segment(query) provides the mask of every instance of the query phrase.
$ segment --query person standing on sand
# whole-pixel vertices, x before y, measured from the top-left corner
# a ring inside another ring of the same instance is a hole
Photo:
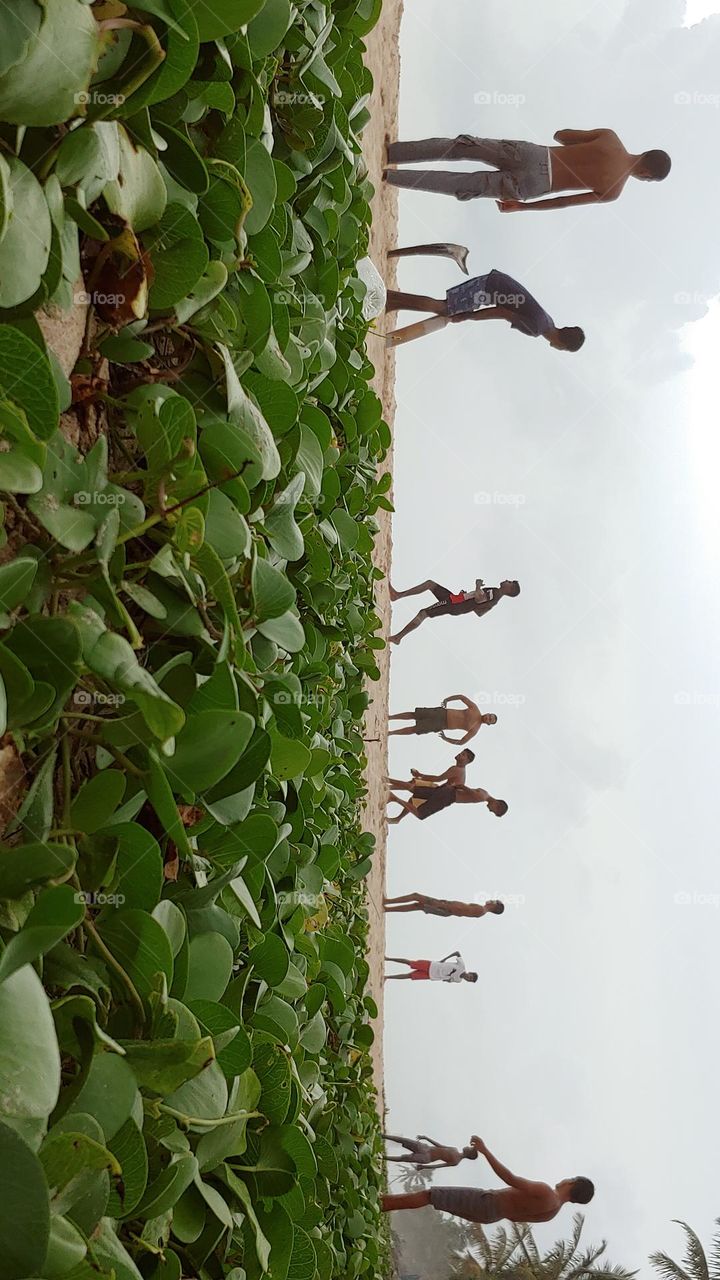
[[[671,170],[671,159],[664,150],[650,150],[639,154],[628,152],[616,133],[609,128],[589,130],[560,130],[554,136],[555,146],[543,146],[524,141],[491,139],[467,135],[388,144],[387,153],[388,164],[443,161],[473,161],[490,167],[469,173],[449,170],[414,170],[399,172],[386,168],[383,177],[392,186],[451,195],[463,201],[479,198],[495,198],[501,212],[557,209],[611,202],[620,196],[629,178],[652,182],[663,181]],[[568,191],[574,194],[556,195]]]
[[[417,1140],[386,1134],[382,1134],[385,1141],[393,1142],[404,1147],[409,1154],[391,1156],[385,1155],[386,1161],[407,1163],[429,1170],[456,1167],[465,1159],[476,1160],[479,1154],[476,1148],[470,1145],[465,1147],[461,1151],[454,1147],[443,1144],[425,1135],[418,1135]]]
[[[506,1185],[503,1189],[493,1190],[465,1187],[437,1187],[421,1192],[382,1195],[382,1206],[385,1212],[430,1207],[468,1221],[487,1225],[506,1220],[517,1223],[540,1223],[553,1220],[565,1203],[588,1204],[593,1197],[595,1188],[592,1182],[584,1177],[569,1178],[558,1182],[555,1186],[518,1177],[499,1162],[480,1137],[472,1136],[471,1145],[484,1156],[495,1173]]]
[[[485,274],[448,289],[445,300],[391,290],[387,292],[386,311],[411,310],[434,313],[434,319],[395,330],[386,336],[385,341],[388,346],[402,345],[448,324],[469,321],[499,320],[509,323],[511,328],[532,337],[543,337],[553,349],[576,352],[585,344],[585,332],[578,326],[558,327],[553,319],[522,284],[496,268]]]
[[[439,961],[421,960],[413,960],[401,958],[384,957],[387,962],[402,964],[410,967],[410,972],[406,974],[396,974],[386,975],[385,980],[439,981],[447,983],[457,983],[465,981],[475,984],[478,980],[478,973],[467,971],[459,951],[455,951]]]
[[[389,736],[423,735],[437,732],[443,740],[454,745],[463,745],[472,739],[483,725],[494,726],[497,722],[497,715],[493,713],[482,713],[477,705],[463,694],[457,694],[444,699],[439,707],[416,707],[415,711],[390,715],[389,720],[411,720],[415,723],[404,728],[390,729]],[[463,731],[463,737],[456,740],[447,736],[447,731]],[[459,701],[465,705],[462,709],[450,708],[447,704]]]
[[[426,774],[414,769],[410,770],[412,777],[410,781],[387,778],[390,788],[410,791],[414,794],[418,794],[418,788],[423,794],[429,790],[428,784],[435,784],[448,783],[453,786],[464,785],[466,778],[466,767],[475,760],[475,754],[470,750],[466,748],[455,757],[455,764],[451,766],[440,775]]]
[[[423,820],[455,804],[487,804],[488,809],[496,816],[501,817],[509,810],[505,801],[494,798],[483,789],[445,783],[441,785],[424,786],[419,784],[414,787],[411,799],[407,802],[392,791],[389,797],[388,804],[394,803],[400,806],[401,812],[397,817],[387,819],[388,825],[396,825],[406,816],[410,815]]]
[[[497,587],[486,587],[479,578],[474,591],[463,590],[458,593],[453,593],[447,588],[432,580],[428,580],[404,591],[397,591],[390,585],[389,592],[391,601],[428,592],[435,596],[437,603],[422,610],[398,633],[389,637],[389,643],[399,644],[405,636],[419,627],[426,619],[444,616],[458,616],[472,612],[478,617],[482,617],[495,607],[505,597],[515,598],[521,593],[518,581],[505,580]]]
[[[425,914],[445,918],[456,917],[478,919],[488,914],[501,915],[505,910],[504,904],[498,900],[490,900],[483,904],[438,898],[416,892],[394,897],[384,897],[383,902],[385,912],[389,914],[415,912],[421,912]]]

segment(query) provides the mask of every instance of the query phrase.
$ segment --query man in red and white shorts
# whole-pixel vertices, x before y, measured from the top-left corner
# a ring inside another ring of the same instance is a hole
[[[449,983],[457,983],[463,981],[474,983],[478,981],[478,973],[468,972],[460,954],[457,950],[439,961],[432,961],[423,959],[413,960],[402,958],[385,957],[386,961],[405,965],[410,969],[410,973],[386,975],[386,980],[439,981]]]

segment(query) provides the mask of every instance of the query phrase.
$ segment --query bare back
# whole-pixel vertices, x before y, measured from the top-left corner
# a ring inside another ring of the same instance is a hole
[[[594,192],[601,200],[614,200],[620,195],[630,174],[634,158],[628,152],[615,132],[609,129],[593,130],[586,139],[550,148],[552,163],[552,192],[560,192],[566,190]]]
[[[563,1203],[553,1187],[542,1183],[531,1183],[522,1189],[508,1187],[494,1193],[497,1198],[497,1207],[502,1212],[502,1216],[514,1222],[539,1223],[552,1220],[558,1213]]]

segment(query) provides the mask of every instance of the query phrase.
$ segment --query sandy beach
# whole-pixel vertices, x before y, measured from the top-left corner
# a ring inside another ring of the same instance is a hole
[[[367,40],[367,63],[374,77],[375,87],[370,107],[372,117],[363,136],[364,151],[375,190],[370,256],[390,288],[395,286],[395,260],[387,261],[387,251],[397,244],[397,192],[381,182],[386,134],[393,133],[398,109],[400,60],[399,55],[399,30],[404,0],[385,0],[380,21]],[[366,717],[368,795],[364,815],[364,826],[375,835],[377,842],[373,869],[368,879],[368,902],[370,913],[370,941],[369,946],[370,990],[379,1008],[373,1051],[374,1074],[381,1114],[384,1107],[383,1080],[383,982],[385,942],[384,899],[387,829],[385,821],[386,799],[388,700],[390,653],[388,648],[377,656],[382,678],[370,686],[371,700]],[[395,410],[395,352],[385,349],[380,339],[369,335],[368,352],[375,367],[374,389],[383,402],[384,416],[392,430]],[[379,511],[380,532],[375,545],[375,562],[389,577],[392,549],[392,515]],[[390,604],[387,581],[377,585],[377,609],[383,619],[383,637],[389,634]],[[389,324],[383,315],[376,323],[380,330]],[[382,469],[392,469],[392,450]]]

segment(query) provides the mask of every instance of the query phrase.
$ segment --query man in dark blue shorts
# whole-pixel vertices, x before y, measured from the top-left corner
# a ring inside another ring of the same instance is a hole
[[[470,279],[448,290],[445,300],[390,290],[387,294],[386,311],[412,310],[432,313],[437,319],[397,330],[387,336],[387,345],[400,345],[446,324],[470,320],[504,320],[513,328],[531,337],[542,337],[555,349],[575,352],[581,348],[585,340],[584,330],[576,326],[560,328],[525,287],[506,273],[494,269],[484,275]]]

